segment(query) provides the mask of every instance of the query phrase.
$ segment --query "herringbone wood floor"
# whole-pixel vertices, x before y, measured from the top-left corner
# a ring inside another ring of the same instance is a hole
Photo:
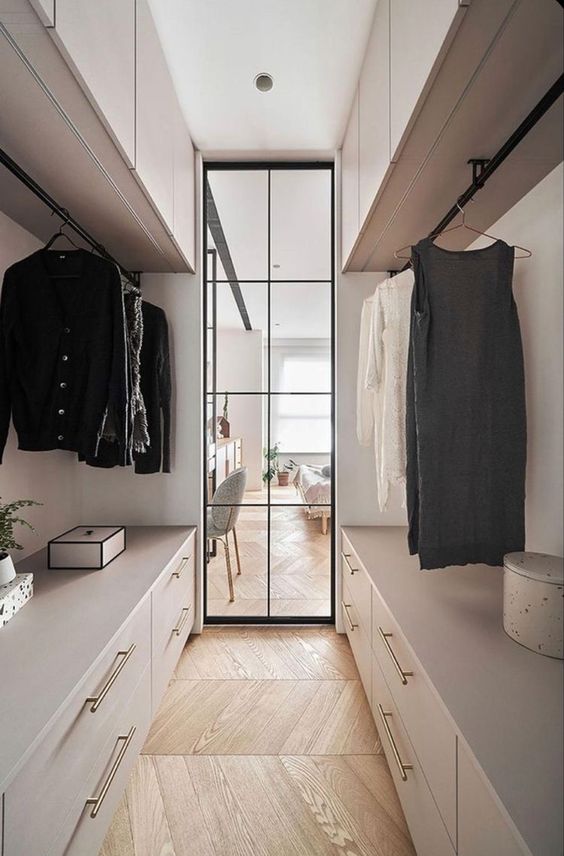
[[[346,637],[338,636],[332,628],[217,627],[189,640],[159,711],[99,856],[415,856],[410,837]]]
[[[307,519],[303,508],[271,507],[271,536],[270,540],[271,572],[270,591],[272,616],[308,616],[321,617],[330,615],[330,534],[322,535],[320,519]],[[208,563],[207,577],[208,581],[207,614],[217,616],[267,616],[267,509],[258,507],[242,508],[237,525],[242,574],[235,577],[235,602],[229,603],[224,549],[222,543],[217,541],[217,555]],[[230,540],[234,576],[236,572],[233,544]]]

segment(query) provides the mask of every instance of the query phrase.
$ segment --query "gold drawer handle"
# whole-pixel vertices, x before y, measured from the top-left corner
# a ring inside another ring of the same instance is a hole
[[[407,685],[408,681],[407,680],[408,677],[413,677],[413,671],[407,671],[403,670],[388,640],[394,634],[384,631],[381,626],[378,626],[378,632],[394,665],[403,685]]]
[[[349,611],[350,607],[351,609],[351,604],[347,604],[342,600],[341,604],[349,623],[350,628],[351,632],[360,625],[353,623]]]
[[[119,675],[137,647],[133,642],[127,651],[118,651],[117,656],[124,657],[117,665],[109,677],[104,686],[98,695],[85,698],[86,703],[92,702],[90,709],[91,712],[96,712],[102,702],[117,679]]]
[[[93,807],[90,813],[90,818],[96,818],[111,785],[116,775],[136,731],[136,726],[132,726],[127,735],[119,735],[116,742],[116,748],[120,741],[124,741],[122,746],[111,768],[107,778],[97,797],[92,797],[86,800],[86,805],[92,805]]]
[[[189,613],[191,609],[191,605],[187,607],[183,608],[181,614],[179,622],[171,631],[175,634],[179,636],[188,618]]]
[[[385,712],[383,709],[381,704],[378,704],[378,710],[388,739],[402,780],[404,782],[408,780],[406,771],[413,770],[413,765],[403,763],[387,720],[394,715],[390,712]]]
[[[353,575],[358,572],[359,568],[353,568],[350,563],[349,559],[351,556],[351,554],[347,554],[341,551],[341,555],[346,564],[349,569],[351,575]]]
[[[176,570],[172,573],[171,577],[179,579],[180,578],[185,567],[191,557],[191,556],[187,557],[183,557],[179,565]]]

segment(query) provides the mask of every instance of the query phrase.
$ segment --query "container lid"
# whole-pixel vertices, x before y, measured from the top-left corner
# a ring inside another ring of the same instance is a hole
[[[513,552],[504,556],[504,566],[510,570],[528,578],[534,579],[538,581],[560,585],[564,585],[564,558],[547,554],[527,552]]]
[[[62,534],[48,543],[99,543],[104,541],[123,529],[123,526],[78,526]]]

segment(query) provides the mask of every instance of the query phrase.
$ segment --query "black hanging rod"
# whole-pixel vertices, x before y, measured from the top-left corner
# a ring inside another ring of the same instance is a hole
[[[472,158],[467,162],[472,165],[473,173],[473,181],[458,198],[456,202],[429,234],[430,237],[444,230],[455,217],[460,214],[460,209],[464,207],[485,184],[511,153],[526,136],[564,92],[564,73],[555,82],[491,159]],[[408,262],[401,270],[406,270],[409,266]]]
[[[71,216],[67,209],[60,205],[18,164],[0,147],[0,161],[10,172],[63,221],[63,225],[69,225],[79,237],[102,257],[116,265],[122,275],[133,284],[139,285],[139,273],[130,271],[125,268],[79,223]]]

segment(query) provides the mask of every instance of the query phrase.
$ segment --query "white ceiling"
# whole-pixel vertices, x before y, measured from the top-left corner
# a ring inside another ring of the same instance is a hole
[[[330,153],[340,145],[359,74],[377,0],[149,0],[181,104],[195,145],[205,153],[273,153],[277,154]],[[253,85],[254,76],[265,71],[274,77],[274,88],[268,93],[260,93]]]

